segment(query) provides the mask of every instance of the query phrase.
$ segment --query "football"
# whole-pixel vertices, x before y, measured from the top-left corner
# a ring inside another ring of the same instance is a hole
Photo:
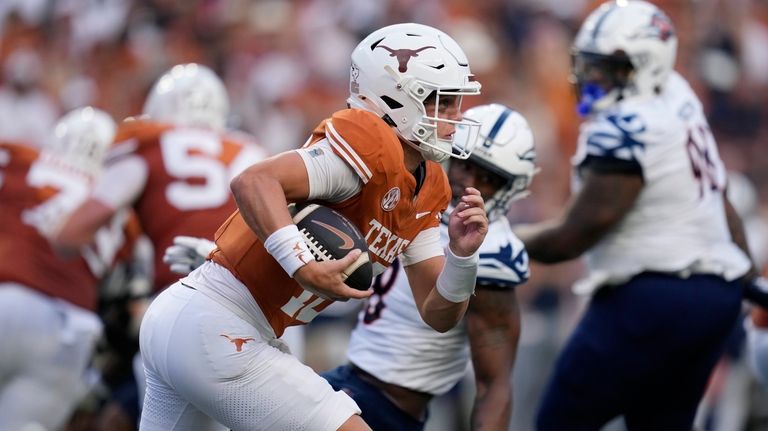
[[[349,287],[360,290],[366,290],[370,287],[372,280],[372,265],[369,257],[367,244],[359,229],[340,213],[326,206],[312,203],[308,204],[291,204],[289,209],[294,222],[304,237],[309,249],[317,261],[335,260],[343,257],[350,251],[357,248],[363,251],[358,259],[343,272],[346,277],[345,282]]]

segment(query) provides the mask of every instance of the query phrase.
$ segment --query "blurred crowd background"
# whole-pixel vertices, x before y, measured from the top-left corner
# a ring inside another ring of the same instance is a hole
[[[533,182],[533,196],[514,205],[509,217],[514,222],[529,222],[559,215],[570,193],[569,159],[574,150],[579,124],[569,79],[571,40],[585,15],[601,1],[585,0],[0,0],[0,140],[20,141],[42,147],[56,119],[67,110],[90,104],[111,114],[116,121],[140,113],[147,92],[157,77],[175,63],[196,62],[211,66],[225,81],[233,107],[228,126],[253,134],[271,154],[300,146],[318,121],[346,105],[350,53],[359,40],[375,28],[397,22],[418,22],[438,27],[453,36],[465,50],[483,89],[482,97],[466,101],[466,106],[495,101],[514,107],[526,116],[534,129],[541,172]],[[675,22],[680,43],[676,69],[689,79],[704,103],[724,161],[734,174],[733,199],[747,221],[756,258],[764,265],[768,243],[765,225],[768,196],[768,157],[763,146],[768,140],[768,0],[655,0]],[[527,431],[554,356],[584,303],[570,292],[571,283],[582,274],[580,262],[551,266],[532,266],[532,280],[517,290],[524,309],[523,333],[515,375],[514,429]],[[768,399],[740,367],[741,336],[736,332],[732,350],[715,376],[699,421],[702,430],[768,429]],[[340,307],[333,316],[321,317],[307,329],[306,362],[320,371],[344,361],[345,342],[354,319],[354,306]],[[436,404],[429,423],[432,430],[461,429],[463,410],[440,406],[467,402],[467,391],[457,389]]]

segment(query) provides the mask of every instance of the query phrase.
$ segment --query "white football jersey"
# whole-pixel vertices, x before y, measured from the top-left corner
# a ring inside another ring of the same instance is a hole
[[[708,273],[721,275],[730,281],[744,274],[750,266],[748,259],[731,239],[725,215],[723,192],[726,185],[726,172],[700,102],[684,78],[672,72],[661,96],[642,100],[628,100],[582,124],[576,154],[572,163],[576,166],[575,184],[578,189],[578,168],[589,163],[642,173],[644,186],[634,206],[619,224],[586,255],[591,276],[574,288],[587,294],[603,283],[620,283],[643,271],[675,272],[684,276],[691,273]]]
[[[469,347],[466,328],[463,322],[445,333],[439,333],[424,323],[419,313],[404,270],[398,259],[388,270],[374,280],[374,293],[359,316],[359,321],[351,336],[348,357],[351,362],[383,381],[419,391],[437,395],[447,392],[464,376],[469,360]],[[526,281],[529,275],[528,256],[521,241],[513,234],[506,218],[502,217],[490,224],[488,233],[481,247],[477,282],[479,286],[490,285],[494,288],[511,288]],[[443,224],[441,228],[442,244],[448,244],[447,226]]]

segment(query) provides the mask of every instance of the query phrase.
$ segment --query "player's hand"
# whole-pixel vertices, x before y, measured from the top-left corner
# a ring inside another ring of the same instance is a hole
[[[200,238],[185,236],[176,236],[173,240],[173,244],[166,249],[163,258],[163,262],[169,265],[171,271],[178,274],[186,275],[199,266],[205,261],[209,253],[216,247],[215,243],[204,238]]]
[[[321,262],[313,261],[301,267],[295,272],[293,277],[304,289],[309,291],[322,298],[332,300],[345,301],[351,298],[356,299],[361,299],[369,297],[373,293],[372,289],[361,291],[350,287],[343,283],[345,278],[342,271],[354,263],[361,253],[360,249],[354,249],[341,259]]]
[[[488,231],[488,220],[483,199],[479,191],[473,187],[468,187],[449,217],[449,245],[452,252],[458,256],[469,256],[475,253],[482,243]]]

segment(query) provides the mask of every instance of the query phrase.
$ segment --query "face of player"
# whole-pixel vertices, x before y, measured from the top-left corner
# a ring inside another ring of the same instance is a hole
[[[430,97],[424,103],[427,115],[434,115],[436,107],[437,109],[437,116],[435,117],[455,121],[459,121],[463,118],[461,110],[461,97],[457,96],[444,96],[439,98],[437,107],[435,105],[435,97]],[[437,134],[439,139],[450,139],[455,131],[455,124],[443,122],[438,122],[437,127]]]
[[[506,183],[505,179],[499,175],[489,171],[483,168],[469,160],[452,159],[449,166],[448,175],[452,191],[452,205],[457,205],[460,198],[464,193],[465,187],[473,187],[479,190],[484,199],[491,197],[498,189]]]

